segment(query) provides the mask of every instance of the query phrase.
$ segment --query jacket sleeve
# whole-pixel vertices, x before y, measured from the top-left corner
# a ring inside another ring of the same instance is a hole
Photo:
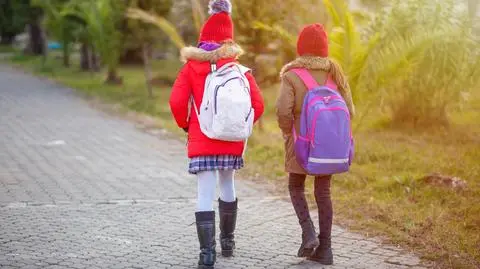
[[[260,90],[253,75],[249,72],[247,74],[246,72],[246,77],[248,80],[250,84],[251,96],[252,101],[252,105],[254,109],[255,114],[254,117],[254,122],[255,122],[263,115],[264,111],[264,101]]]
[[[286,77],[282,77],[281,85],[280,90],[279,96],[276,103],[276,112],[278,124],[281,130],[284,135],[291,135],[294,123],[294,118],[295,98],[294,89],[290,81]]]
[[[175,82],[173,86],[169,102],[171,111],[177,123],[180,128],[188,128],[189,104],[190,98],[192,91],[189,79],[188,72],[188,65],[184,65],[179,73]]]

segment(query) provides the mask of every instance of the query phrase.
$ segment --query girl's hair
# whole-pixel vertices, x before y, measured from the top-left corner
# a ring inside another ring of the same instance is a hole
[[[337,86],[341,87],[344,89],[349,88],[345,74],[341,66],[335,61],[329,58],[325,59],[330,63],[327,65],[331,66],[325,71],[329,72],[329,73],[331,77],[337,85]]]

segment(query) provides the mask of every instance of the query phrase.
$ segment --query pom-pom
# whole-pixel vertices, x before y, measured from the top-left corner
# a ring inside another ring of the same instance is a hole
[[[217,14],[222,12],[226,12],[230,14],[232,13],[232,5],[230,1],[228,0],[210,0],[209,5],[209,14],[212,15]]]

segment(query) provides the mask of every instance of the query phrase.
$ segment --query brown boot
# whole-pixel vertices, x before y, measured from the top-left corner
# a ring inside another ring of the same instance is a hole
[[[316,234],[315,229],[315,228],[311,219],[309,219],[300,224],[302,229],[302,243],[298,251],[297,256],[300,257],[310,257],[313,253],[315,249],[319,244],[319,241]]]
[[[320,245],[315,249],[315,251],[312,256],[311,255],[308,259],[319,263],[325,265],[332,265],[333,263],[333,255],[331,245],[331,238],[327,238],[323,239],[323,238],[318,241],[320,241]]]

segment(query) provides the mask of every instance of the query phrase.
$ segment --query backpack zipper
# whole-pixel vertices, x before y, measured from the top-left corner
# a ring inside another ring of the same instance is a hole
[[[329,96],[318,96],[313,98],[308,104],[306,109],[308,110],[313,104],[315,102],[319,100],[322,100],[326,104],[330,103],[331,100],[338,100],[345,104],[346,104],[342,97],[336,95],[333,95]]]

